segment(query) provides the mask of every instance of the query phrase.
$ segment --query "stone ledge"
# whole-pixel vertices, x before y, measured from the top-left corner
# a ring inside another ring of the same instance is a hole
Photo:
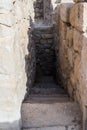
[[[49,103],[49,104],[41,102],[42,103],[23,103],[22,108],[22,120],[23,126],[24,128],[33,127],[41,127],[45,126],[45,127],[53,125],[56,126],[56,125],[63,126],[76,125],[74,124],[79,125],[78,122],[82,121],[81,120],[81,112],[79,108],[79,105],[78,104],[73,102],[57,103]],[[75,119],[75,122],[72,121]],[[29,113],[31,114],[26,114]]]

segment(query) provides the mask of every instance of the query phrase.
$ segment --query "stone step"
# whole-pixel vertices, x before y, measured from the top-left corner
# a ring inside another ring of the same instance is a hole
[[[47,89],[46,87],[48,86],[44,87],[44,85],[43,85],[39,87],[38,86],[40,85],[38,85],[36,86],[32,88],[31,87],[30,93],[35,94],[39,94],[48,95],[52,94],[51,95],[57,94],[62,95],[67,95],[63,89],[59,88],[55,88],[55,84],[53,89],[50,84],[50,87],[49,84]]]
[[[70,98],[66,95],[57,94],[51,95],[52,94],[48,95],[45,95],[41,94],[43,95],[39,94],[38,95],[36,94],[31,94],[25,98],[24,103],[49,103],[47,104],[51,103],[55,103],[59,102],[57,103],[65,102],[69,102],[70,100]]]
[[[36,128],[32,128],[22,129],[25,130],[81,130],[81,127],[79,126],[67,126],[69,127],[63,126],[49,126],[51,127],[46,127]]]
[[[50,100],[49,102],[49,100],[44,102],[43,101],[39,102],[40,97],[39,97],[37,102],[37,99],[34,103],[33,101],[31,102],[24,102],[22,106],[22,120],[23,128],[32,128],[29,130],[34,130],[33,128],[39,128],[37,129],[35,130],[38,130],[53,130],[52,128],[50,129],[49,128],[49,126],[66,126],[68,128],[70,126],[75,127],[71,129],[71,128],[68,130],[77,130],[76,128],[76,127],[80,127],[81,125],[81,121],[82,117],[79,105],[77,103],[69,101],[65,102],[60,102],[56,101],[56,102]],[[48,128],[44,128],[42,127],[48,127]],[[56,129],[58,130],[57,128],[53,127],[55,128],[54,130]],[[60,129],[59,130],[63,130],[62,128]],[[41,127],[41,129],[40,128],[37,127]],[[80,129],[79,129],[78,130],[82,130]],[[53,100],[53,97],[52,98]]]
[[[52,95],[56,94],[60,95],[64,96],[62,95],[66,96],[67,95],[64,89],[65,88],[60,87],[55,81],[52,76],[43,76],[41,77],[36,79],[36,81],[33,87],[30,89],[29,94],[39,94],[48,95]]]
[[[53,26],[47,26],[43,25],[45,26],[35,26],[33,30],[35,31],[33,32],[41,32],[41,30],[44,34],[44,32],[47,33],[53,33]]]

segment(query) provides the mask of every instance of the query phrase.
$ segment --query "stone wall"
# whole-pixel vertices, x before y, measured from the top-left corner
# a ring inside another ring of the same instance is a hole
[[[35,20],[35,24],[39,24],[41,26],[43,24],[49,25],[52,24],[52,15],[53,9],[53,5],[51,1],[52,0],[35,0],[37,1],[34,0],[34,10],[35,16],[34,14],[35,18],[34,16]]]
[[[87,119],[87,79],[87,54],[86,56],[87,48],[87,3],[82,1],[83,2],[77,0],[76,3],[63,3],[58,5],[55,9],[55,13],[54,17],[55,19],[54,23],[55,29],[55,38],[56,48],[57,62],[57,66],[58,74],[61,78],[61,80],[63,84],[63,87],[64,85],[66,90],[67,88],[68,93],[72,99],[79,102],[82,110],[83,112],[83,124],[85,127],[85,123]],[[84,127],[83,129],[85,129]]]
[[[44,23],[46,23],[48,25],[52,24],[52,18],[53,6],[51,2],[51,0],[44,0]]]
[[[34,7],[35,15],[35,19],[43,20],[44,16],[44,5],[43,0],[36,0],[34,3]]]
[[[29,42],[29,29],[30,27],[29,23],[29,19],[31,17],[33,19],[34,14],[33,9],[33,0],[31,3],[31,11],[30,8],[30,1],[26,0],[18,1],[20,0],[0,0],[0,129],[9,130],[19,130],[21,126],[21,105],[25,95],[26,91],[26,83],[27,79],[26,77],[27,63],[26,57],[28,57],[28,59],[32,56],[34,55],[33,47],[29,50],[30,45],[32,45]],[[31,64],[34,63],[32,60],[34,58],[32,58],[27,62],[31,63],[30,65],[32,66]],[[29,81],[32,82],[32,80],[30,77]],[[31,75],[32,78],[32,73],[30,73]],[[30,17],[29,17],[29,13],[30,15]],[[25,66],[26,63],[26,68]],[[31,15],[32,13],[32,17]]]
[[[53,27],[49,26],[41,26],[43,27],[34,28],[33,33],[33,38],[35,42],[36,54],[36,71],[37,75],[41,76],[42,75],[52,75],[55,70],[54,71],[55,65],[55,55],[54,42]]]

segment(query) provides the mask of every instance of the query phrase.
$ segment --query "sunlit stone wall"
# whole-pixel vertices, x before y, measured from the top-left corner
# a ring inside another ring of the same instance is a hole
[[[26,57],[28,54],[28,58],[30,56],[32,52],[29,53],[28,46],[29,48],[29,30],[30,26],[29,24],[30,16],[31,16],[33,20],[34,15],[33,8],[33,3],[31,3],[31,11],[30,8],[30,1],[26,0],[21,0],[23,1],[17,0],[0,0],[0,129],[5,130],[19,130],[21,126],[21,105],[23,100],[26,93],[26,84],[27,80],[26,75],[26,66],[27,68],[26,61]],[[32,17],[31,15],[32,13]]]
[[[63,84],[63,85],[68,92],[68,93],[73,100],[78,101],[80,105],[83,112],[83,129],[85,129],[85,123],[87,119],[87,54],[86,56],[87,48],[87,3],[84,1],[86,0],[74,0],[75,3],[69,2],[65,2],[58,4],[56,8],[55,9],[54,21],[55,31],[55,39],[56,49],[57,61],[58,79],[60,76],[61,81]]]

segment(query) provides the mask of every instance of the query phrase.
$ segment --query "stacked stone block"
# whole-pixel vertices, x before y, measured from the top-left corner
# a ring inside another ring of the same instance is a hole
[[[57,59],[58,71],[61,77],[61,79],[70,96],[74,100],[78,101],[80,104],[81,108],[83,112],[83,130],[85,130],[85,124],[87,117],[86,118],[87,112],[86,108],[87,102],[87,92],[86,94],[87,88],[87,74],[86,70],[87,66],[86,54],[87,50],[86,43],[87,45],[87,3],[83,0],[75,0],[74,3],[66,3],[60,4],[57,8],[59,11],[58,19],[56,19],[55,29],[56,31],[55,35],[56,43],[56,51]],[[58,25],[58,29],[57,27]]]
[[[35,19],[39,19],[39,20],[44,18],[44,9],[43,0],[36,0],[34,3],[35,16]]]
[[[33,32],[34,42],[35,40],[36,52],[36,60],[37,74],[38,72],[40,76],[40,74],[43,75],[52,75],[53,71],[54,73],[55,64],[54,66],[55,62],[55,55],[54,44],[53,31],[53,27],[42,27],[38,28],[34,28]]]

